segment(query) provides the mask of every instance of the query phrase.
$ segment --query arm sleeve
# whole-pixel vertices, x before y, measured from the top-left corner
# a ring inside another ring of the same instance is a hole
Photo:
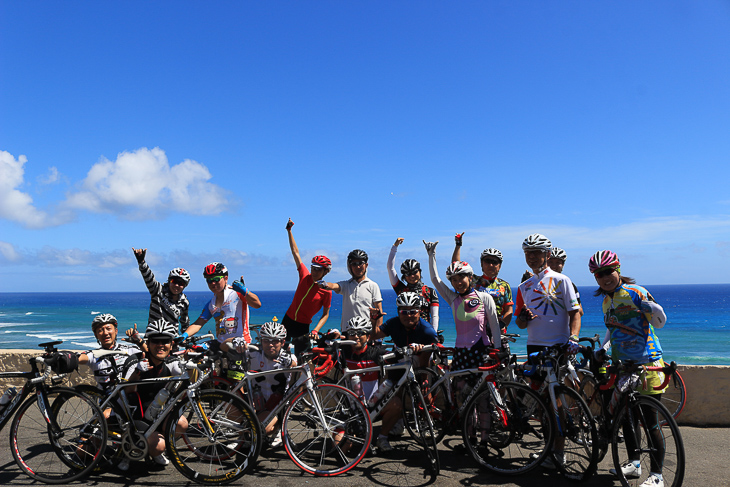
[[[436,260],[435,253],[431,253],[429,256],[429,271],[432,283],[437,291],[446,299],[448,303],[452,303],[455,299],[456,293],[450,290],[441,280],[438,275],[436,264]]]
[[[430,307],[431,319],[431,324],[434,330],[438,332],[439,320],[439,307],[437,302],[435,305],[433,303]]]
[[[397,252],[397,246],[393,245],[390,252],[387,262],[387,269],[390,282],[394,288],[400,281],[396,272],[394,262],[395,256]]]
[[[654,328],[661,328],[665,325],[666,321],[666,315],[663,309],[659,304],[654,301],[648,300],[642,300],[641,307],[642,311],[649,322]]]
[[[150,294],[155,295],[160,293],[162,285],[157,281],[156,282],[155,277],[151,270],[145,261],[144,261],[139,264],[139,270],[150,293]]]
[[[482,300],[485,306],[485,312],[490,329],[493,343],[491,344],[496,348],[501,348],[501,328],[493,298],[488,293],[480,292]]]

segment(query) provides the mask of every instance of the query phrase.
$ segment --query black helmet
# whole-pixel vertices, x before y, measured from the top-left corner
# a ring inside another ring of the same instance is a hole
[[[360,249],[355,249],[349,253],[347,259],[348,265],[354,261],[361,261],[368,262],[368,256],[366,252]]]
[[[406,259],[402,264],[400,268],[402,274],[407,275],[411,274],[417,271],[421,271],[421,267],[419,262],[414,259]]]

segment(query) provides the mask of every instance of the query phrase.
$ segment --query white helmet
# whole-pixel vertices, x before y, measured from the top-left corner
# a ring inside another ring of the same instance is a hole
[[[422,305],[422,300],[421,296],[417,293],[413,292],[403,292],[397,296],[396,304],[397,308],[406,307],[415,307],[420,308]]]
[[[565,262],[567,258],[567,253],[562,249],[557,247],[553,247],[551,250],[550,258],[556,258],[561,260]]]
[[[347,333],[355,333],[359,335],[370,334],[372,330],[372,326],[371,322],[367,319],[361,316],[355,316],[348,321],[348,327]]]
[[[263,338],[272,339],[285,339],[287,334],[285,327],[279,322],[270,321],[263,324],[259,330],[259,335],[263,340]]]
[[[449,280],[454,276],[460,274],[474,275],[472,267],[466,262],[460,261],[452,262],[446,270],[446,275]]]
[[[493,248],[488,248],[483,251],[481,255],[481,260],[492,257],[500,261],[500,263],[503,262],[503,256],[501,252],[497,249]]]
[[[164,337],[175,338],[177,335],[177,329],[175,325],[163,319],[159,319],[155,321],[148,324],[145,335],[146,338],[159,337]]]
[[[550,251],[552,246],[551,242],[548,238],[543,235],[535,233],[529,236],[523,241],[522,246],[523,251],[526,250],[535,250]]]

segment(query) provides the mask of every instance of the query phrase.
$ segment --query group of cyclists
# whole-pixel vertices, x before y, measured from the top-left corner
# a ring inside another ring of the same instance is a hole
[[[294,367],[328,321],[333,291],[343,296],[341,327],[326,331],[327,337],[352,340],[354,344],[343,346],[339,359],[351,371],[374,366],[383,352],[380,340],[388,336],[396,347],[410,347],[421,366],[427,366],[432,353],[422,351],[423,346],[439,342],[439,299],[449,302],[457,334],[450,370],[472,369],[486,362],[490,350],[504,348],[503,335],[514,318],[517,327],[527,331],[527,354],[561,344],[569,354],[577,352],[583,312],[576,286],[561,272],[568,255],[542,234],[531,234],[521,243],[529,271],[518,286],[514,300],[510,283],[498,277],[504,256],[496,248],[485,248],[480,257],[481,274],[460,258],[464,233],[455,236],[455,247],[445,274],[448,284],[439,275],[436,257],[437,242],[424,242],[433,289],[423,283],[421,263],[409,258],[400,265],[400,277],[396,272],[395,259],[403,238],[396,238],[387,261],[388,278],[397,295],[397,315],[384,321],[380,287],[367,277],[368,254],[358,248],[348,254],[346,265],[351,278],[337,282],[325,281],[333,262],[323,254],[313,257],[308,269],[301,257],[292,232],[294,223],[290,218],[285,227],[299,280],[293,299],[281,322],[267,322],[258,329],[259,349],[251,352],[246,345],[252,342],[249,324],[249,307],[260,308],[260,298],[245,286],[243,277],[229,284],[229,270],[217,261],[204,267],[203,276],[213,295],[196,320],[191,323],[188,298],[183,294],[192,277],[183,267],[171,270],[165,283],[158,282],[145,261],[145,249],[132,249],[151,297],[147,329],[142,332],[133,327],[125,331],[131,343],[117,340],[118,322],[111,314],[96,315],[91,326],[102,350],[125,349],[144,358],[128,374],[138,379],[174,375],[174,361],[167,360],[177,344],[196,334],[212,317],[215,337],[210,346],[228,354],[229,378],[239,379],[246,369],[261,371]],[[655,331],[666,323],[664,311],[648,291],[622,274],[618,256],[610,250],[600,250],[590,257],[588,266],[598,285],[595,294],[603,296],[602,311],[607,329],[600,347],[616,360],[630,360],[642,365],[661,365],[662,350]],[[402,405],[396,398],[380,413],[381,427],[374,445],[382,455],[392,450],[389,439],[403,434]],[[257,415],[262,419],[277,405],[289,385],[289,375],[281,372],[262,382],[254,400]],[[123,361],[125,357],[105,356],[96,359],[93,350],[80,355],[78,363],[90,365],[100,390],[108,387],[112,360]],[[367,402],[386,379],[398,381],[369,371],[357,379],[358,394]],[[138,413],[142,418],[162,386],[153,384],[137,390]],[[148,438],[150,457],[161,466],[169,463],[161,435]],[[663,486],[662,461],[657,461],[641,487]],[[648,372],[641,393],[661,395],[654,387],[661,382],[656,372]],[[554,454],[541,465],[554,469],[563,460],[559,438],[553,446]],[[639,463],[632,459],[622,467],[622,474],[628,478],[641,476]],[[457,390],[475,386],[469,376],[453,384]],[[274,421],[265,426],[267,435],[276,435],[280,426]],[[123,471],[130,469],[128,460],[117,466]],[[457,445],[454,450],[465,452],[465,445]],[[315,315],[322,311],[320,319],[313,325]]]

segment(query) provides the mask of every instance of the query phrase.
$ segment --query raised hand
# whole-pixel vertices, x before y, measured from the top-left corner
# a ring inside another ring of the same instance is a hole
[[[426,250],[429,255],[435,253],[435,249],[438,243],[438,241],[434,242],[427,242],[423,240]]]
[[[404,242],[404,239],[399,237],[395,240],[394,245],[395,246],[397,247],[398,246]]]
[[[134,254],[136,259],[137,259],[138,263],[142,263],[145,259],[145,257],[147,249],[138,249],[132,248]]]
[[[291,229],[293,227],[294,223],[289,217],[287,224],[286,225],[286,229],[287,231]]]
[[[457,233],[455,236],[455,242],[456,246],[462,246],[462,242],[463,236],[465,232],[461,232],[463,233]]]

